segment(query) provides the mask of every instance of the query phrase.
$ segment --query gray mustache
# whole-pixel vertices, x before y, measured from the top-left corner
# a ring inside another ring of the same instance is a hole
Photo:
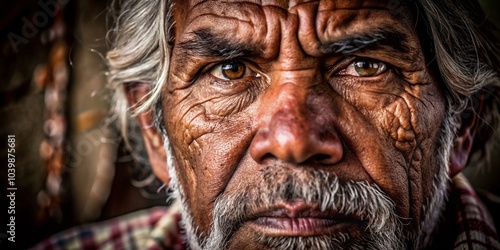
[[[284,168],[272,166],[261,172],[262,184],[245,188],[242,192],[232,195],[218,197],[214,210],[214,227],[219,229],[211,232],[210,237],[217,237],[224,242],[228,240],[241,225],[252,218],[256,211],[266,209],[280,202],[304,201],[309,205],[317,204],[321,211],[331,211],[346,216],[353,216],[359,218],[366,223],[368,229],[375,233],[383,229],[386,224],[394,225],[400,223],[394,212],[394,203],[376,185],[365,182],[357,182],[351,181],[341,184],[334,173],[320,170],[302,169],[298,171],[288,171]],[[217,230],[219,235],[213,235]]]

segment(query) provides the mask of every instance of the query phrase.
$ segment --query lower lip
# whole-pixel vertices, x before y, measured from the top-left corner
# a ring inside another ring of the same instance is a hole
[[[309,217],[300,217],[296,218],[284,217],[259,217],[251,222],[252,226],[264,233],[271,236],[312,236],[330,234],[335,232],[342,231],[344,227],[351,223],[350,222],[333,220],[333,219]]]

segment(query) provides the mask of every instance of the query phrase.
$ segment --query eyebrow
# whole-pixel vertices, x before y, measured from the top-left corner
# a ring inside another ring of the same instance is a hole
[[[255,46],[251,46],[250,44],[237,42],[230,40],[223,36],[213,33],[207,29],[202,29],[191,32],[193,37],[186,41],[179,43],[179,46],[187,56],[206,57],[223,58],[227,60],[240,57],[252,57],[257,55]]]
[[[327,43],[321,44],[319,48],[322,53],[327,54],[342,54],[346,55],[365,50],[371,49],[392,48],[399,53],[408,53],[412,50],[406,44],[406,34],[392,30],[378,30],[373,32],[351,36],[347,38]]]
[[[186,41],[179,43],[179,47],[182,49],[182,53],[186,56],[221,58],[228,60],[240,57],[256,57],[259,53],[255,52],[259,50],[255,46],[248,43],[234,41],[227,38],[223,35],[216,34],[207,29],[202,29],[191,32],[192,36]],[[381,49],[385,49],[389,48],[398,53],[407,54],[411,53],[411,49],[406,43],[407,35],[398,31],[387,29],[381,29],[352,36],[331,42],[327,42],[320,44],[319,49],[323,54],[342,54],[347,55],[370,49],[374,50]]]

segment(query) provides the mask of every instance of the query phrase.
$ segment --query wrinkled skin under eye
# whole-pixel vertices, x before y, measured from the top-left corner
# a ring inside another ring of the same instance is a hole
[[[236,61],[227,61],[218,64],[214,66],[210,72],[214,77],[224,80],[228,81],[231,80],[236,80],[241,79],[248,76],[255,75],[255,73],[247,67],[244,63]]]
[[[379,75],[383,73],[387,70],[387,66],[385,63],[378,61],[364,59],[362,60],[357,60],[353,62],[344,69],[337,73],[337,75],[351,76],[362,77],[373,77]]]

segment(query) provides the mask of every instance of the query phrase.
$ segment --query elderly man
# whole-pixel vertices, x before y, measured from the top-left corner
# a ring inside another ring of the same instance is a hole
[[[170,185],[179,201],[183,243],[175,246],[196,249],[425,249],[442,247],[446,249],[500,249],[490,215],[460,172],[465,167],[473,153],[489,153],[488,143],[498,121],[499,61],[500,47],[494,32],[476,1],[393,1],[359,0],[284,1],[276,0],[252,1],[152,1],[124,1],[117,16],[113,49],[108,55],[111,82],[116,89],[117,112],[124,115],[128,106],[139,122],[153,170],[159,178]],[[172,248],[177,236],[171,232],[159,235],[164,248]],[[174,215],[176,204],[166,216]],[[78,240],[68,235],[65,241]],[[158,247],[148,240],[148,247]]]

